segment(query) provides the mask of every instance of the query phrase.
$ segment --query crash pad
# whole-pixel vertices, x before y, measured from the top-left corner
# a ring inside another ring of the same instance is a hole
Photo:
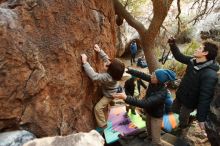
[[[132,133],[139,129],[144,127],[145,125],[145,123],[137,112],[136,116],[135,114],[134,116],[131,112],[127,112],[126,110],[126,106],[124,105],[120,105],[118,106],[114,106],[110,108],[110,110],[108,118],[107,127],[104,131],[104,134],[107,145],[108,144],[115,142],[119,139],[119,135],[127,135],[130,133]]]

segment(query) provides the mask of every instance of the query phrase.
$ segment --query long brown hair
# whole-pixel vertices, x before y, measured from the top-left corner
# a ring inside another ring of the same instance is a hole
[[[117,81],[121,80],[122,77],[125,69],[125,67],[124,62],[123,64],[120,60],[116,59],[113,59],[109,61],[111,62],[108,66],[107,72],[111,75],[113,79]]]

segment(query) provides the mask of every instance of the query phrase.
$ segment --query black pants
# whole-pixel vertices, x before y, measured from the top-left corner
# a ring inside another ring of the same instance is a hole
[[[189,121],[190,113],[194,111],[194,109],[190,109],[181,104],[181,102],[177,99],[175,99],[172,106],[172,111],[175,113],[179,114],[180,128],[187,128],[189,125]]]
[[[131,65],[136,62],[135,61],[136,54],[131,54]]]
[[[220,137],[219,133],[220,127],[209,121],[208,120],[205,124],[205,128],[207,135],[208,138],[210,143],[211,143],[211,146],[220,146]]]

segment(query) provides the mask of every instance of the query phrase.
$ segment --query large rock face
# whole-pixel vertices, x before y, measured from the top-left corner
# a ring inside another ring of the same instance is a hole
[[[89,61],[97,71],[102,71],[102,63],[91,47],[97,42],[111,58],[115,56],[115,30],[114,25],[115,23],[113,6],[111,0],[99,1],[101,0],[24,0],[2,0],[0,6],[0,86],[0,130],[2,131],[8,128],[15,128],[22,127],[32,132],[37,136],[58,135],[64,135],[72,133],[74,131],[87,131],[95,127],[94,123],[93,108],[101,95],[97,85],[91,82],[82,69],[80,53],[87,53]]]

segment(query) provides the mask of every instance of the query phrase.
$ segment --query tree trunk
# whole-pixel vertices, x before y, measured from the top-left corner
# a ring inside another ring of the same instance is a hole
[[[150,73],[152,72],[156,69],[160,67],[160,65],[157,58],[155,49],[154,47],[154,43],[157,36],[158,35],[163,22],[167,15],[167,14],[172,2],[172,0],[152,0],[153,4],[153,8],[154,14],[153,18],[148,29],[144,35],[142,35],[143,33],[140,34],[142,41],[144,52]]]
[[[159,63],[156,56],[154,48],[154,43],[157,36],[159,32],[163,22],[167,15],[169,9],[173,0],[152,0],[153,5],[153,9],[154,15],[150,25],[148,29],[146,29],[142,23],[138,21],[127,12],[118,0],[114,0],[114,3],[116,14],[122,16],[128,23],[130,25],[137,30],[140,36],[144,52],[145,56],[147,62],[149,67],[149,71],[152,72],[157,68],[159,67]]]

